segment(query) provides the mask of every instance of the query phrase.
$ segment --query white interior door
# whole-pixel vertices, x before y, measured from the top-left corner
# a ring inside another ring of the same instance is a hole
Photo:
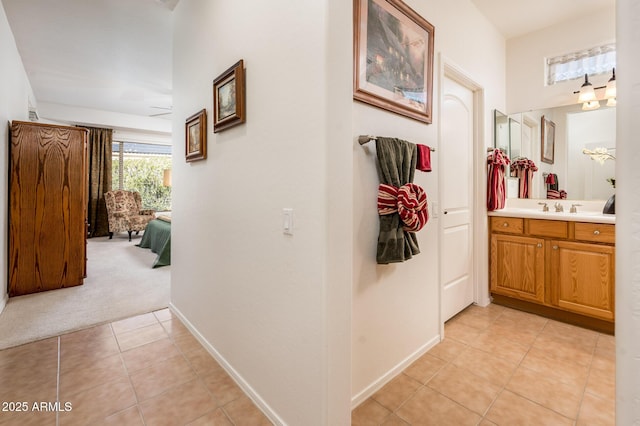
[[[443,92],[440,152],[441,166],[441,223],[442,229],[441,252],[442,320],[446,321],[455,315],[473,302],[473,231],[472,227],[473,215],[473,182],[474,94],[472,90],[445,76],[443,82]]]

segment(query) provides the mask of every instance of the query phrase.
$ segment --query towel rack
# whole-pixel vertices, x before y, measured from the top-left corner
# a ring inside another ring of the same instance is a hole
[[[377,140],[377,138],[376,136],[366,135],[361,135],[358,137],[358,141],[360,145],[363,145],[367,143],[372,140]],[[435,152],[435,148],[429,147],[429,148],[431,152]]]

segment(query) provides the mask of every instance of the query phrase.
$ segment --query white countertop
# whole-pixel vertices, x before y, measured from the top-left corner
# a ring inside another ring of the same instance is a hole
[[[523,208],[507,207],[503,209],[488,212],[489,216],[515,217],[526,218],[570,221],[599,223],[606,223],[615,224],[615,215],[611,215],[596,211],[579,211],[576,213],[569,213],[568,211],[560,212],[555,212],[551,204],[549,212],[543,212],[541,205],[536,208]]]
[[[489,216],[497,216],[568,221],[615,224],[615,215],[606,215],[602,213],[606,200],[573,200],[531,199],[507,198],[504,209],[488,212]],[[555,212],[555,204],[562,206],[564,210],[563,212]],[[577,213],[569,213],[570,209],[572,205],[577,206]],[[543,205],[545,202],[550,210],[547,212],[543,212]]]

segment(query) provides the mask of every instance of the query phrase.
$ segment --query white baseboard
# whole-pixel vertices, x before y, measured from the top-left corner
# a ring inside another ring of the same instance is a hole
[[[221,366],[244,392],[269,419],[276,425],[281,426],[287,425],[276,413],[260,396],[251,386],[231,365],[198,331],[174,305],[170,302],[169,308],[181,321],[194,336],[210,354]]]
[[[373,382],[367,387],[356,395],[352,397],[351,404],[352,410],[365,401],[377,391],[394,378],[415,361],[427,352],[433,347],[441,341],[441,335],[437,335],[412,354],[403,360],[389,371]]]

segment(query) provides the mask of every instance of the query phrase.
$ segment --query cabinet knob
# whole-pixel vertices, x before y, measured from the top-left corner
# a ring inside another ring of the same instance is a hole
[[[594,230],[593,234],[595,235],[599,235],[600,233],[600,231],[598,230]]]
[[[508,223],[506,222],[504,222],[503,225],[503,227],[508,227]]]
[[[557,245],[555,245],[551,247],[555,250],[556,250],[560,247]]]
[[[542,243],[537,243],[537,247],[540,248],[542,247]]]

